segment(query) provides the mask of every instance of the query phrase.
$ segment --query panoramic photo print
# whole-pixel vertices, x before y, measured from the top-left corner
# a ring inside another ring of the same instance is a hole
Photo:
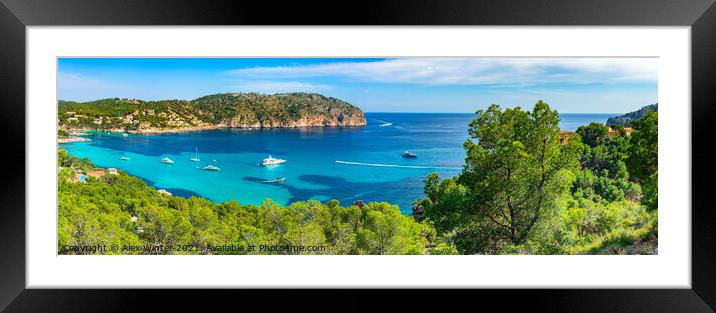
[[[596,254],[615,255],[658,255],[658,58],[419,58],[57,58],[57,121],[58,255],[125,255],[188,254],[277,255],[302,254],[341,255],[571,255]]]

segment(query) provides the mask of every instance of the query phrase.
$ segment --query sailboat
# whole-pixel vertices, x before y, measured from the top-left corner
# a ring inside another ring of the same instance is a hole
[[[194,162],[198,162],[201,161],[201,160],[198,153],[198,147],[196,147],[196,151],[195,156],[196,157],[190,158],[190,161]]]

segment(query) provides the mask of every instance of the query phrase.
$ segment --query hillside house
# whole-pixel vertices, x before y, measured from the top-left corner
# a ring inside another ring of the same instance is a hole
[[[566,144],[569,142],[569,138],[572,134],[576,134],[575,133],[574,131],[560,130],[559,135],[559,140],[561,144]]]
[[[106,173],[105,171],[99,170],[101,171],[96,171],[88,172],[86,175],[90,177],[98,178],[103,177]]]
[[[608,127],[608,135],[610,138],[615,136],[619,136],[620,135],[620,131],[619,130]],[[624,129],[623,127],[624,135],[626,136],[630,136],[633,132],[633,128],[629,127],[625,127]]]
[[[86,175],[85,175],[81,173],[75,172],[74,176],[69,178],[68,179],[69,182],[80,182],[84,183],[86,180]]]

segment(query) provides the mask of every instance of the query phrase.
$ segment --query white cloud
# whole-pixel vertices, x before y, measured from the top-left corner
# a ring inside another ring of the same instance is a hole
[[[555,83],[606,83],[629,82],[653,82],[657,80],[657,58],[407,58],[370,62],[342,62],[308,65],[245,68],[229,72],[244,79],[287,79],[321,77],[337,77],[349,79],[353,81],[387,83],[404,83],[436,85],[526,84]]]
[[[292,81],[245,81],[239,83],[238,87],[239,91],[254,92],[266,93],[268,94],[275,93],[298,92],[314,92],[323,91],[331,89],[330,85],[316,84]]]

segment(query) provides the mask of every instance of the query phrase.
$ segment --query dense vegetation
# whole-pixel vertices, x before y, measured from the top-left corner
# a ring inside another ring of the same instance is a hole
[[[425,199],[416,199],[413,217],[401,215],[397,207],[384,202],[343,206],[336,200],[321,203],[317,201],[298,202],[282,207],[268,200],[262,205],[242,205],[234,201],[217,204],[201,198],[184,198],[160,194],[141,180],[122,173],[89,179],[84,183],[74,182],[75,173],[97,170],[89,160],[70,156],[64,151],[59,151],[59,248],[62,253],[92,253],[84,251],[63,251],[63,247],[106,245],[191,246],[189,250],[157,251],[153,253],[222,254],[288,253],[321,254],[648,254],[656,252],[658,235],[657,198],[658,115],[650,110],[641,119],[632,121],[633,133],[609,132],[606,126],[595,123],[581,127],[564,144],[559,141],[559,114],[540,100],[530,112],[520,108],[502,109],[496,105],[476,112],[477,116],[469,125],[469,138],[464,145],[467,155],[462,173],[454,178],[441,178],[435,173],[425,178]],[[228,251],[214,248],[226,244],[241,246],[324,246],[323,251]],[[148,253],[144,251],[103,251],[102,253]]]
[[[202,111],[212,112],[210,122],[218,123],[235,118],[246,124],[260,123],[266,121],[270,123],[284,123],[300,119],[302,116],[313,115],[334,114],[339,115],[342,111],[346,114],[353,114],[361,110],[348,103],[335,98],[322,96],[317,94],[297,93],[266,95],[255,93],[245,94],[219,94],[202,97],[192,101],[195,107]]]
[[[143,100],[112,98],[86,102],[58,101],[58,117],[61,128],[72,129],[90,129],[134,131],[150,129],[167,129],[220,126],[233,127],[272,127],[365,125],[365,119],[361,110],[350,104],[335,98],[309,93],[293,93],[269,95],[254,93],[227,93],[206,96],[189,101],[181,100],[141,101]]]
[[[644,118],[633,123],[634,133],[630,136],[620,133],[609,136],[605,125],[595,124],[580,128],[565,145],[559,142],[558,113],[540,100],[530,112],[518,108],[502,110],[497,104],[476,112],[477,116],[469,125],[470,138],[464,143],[467,154],[465,166],[461,174],[453,178],[440,179],[437,174],[430,174],[425,181],[425,193],[428,198],[415,201],[424,223],[434,225],[440,238],[464,254],[506,254],[517,253],[540,254],[591,253],[651,253],[656,249],[657,223],[657,113],[649,111]]]

